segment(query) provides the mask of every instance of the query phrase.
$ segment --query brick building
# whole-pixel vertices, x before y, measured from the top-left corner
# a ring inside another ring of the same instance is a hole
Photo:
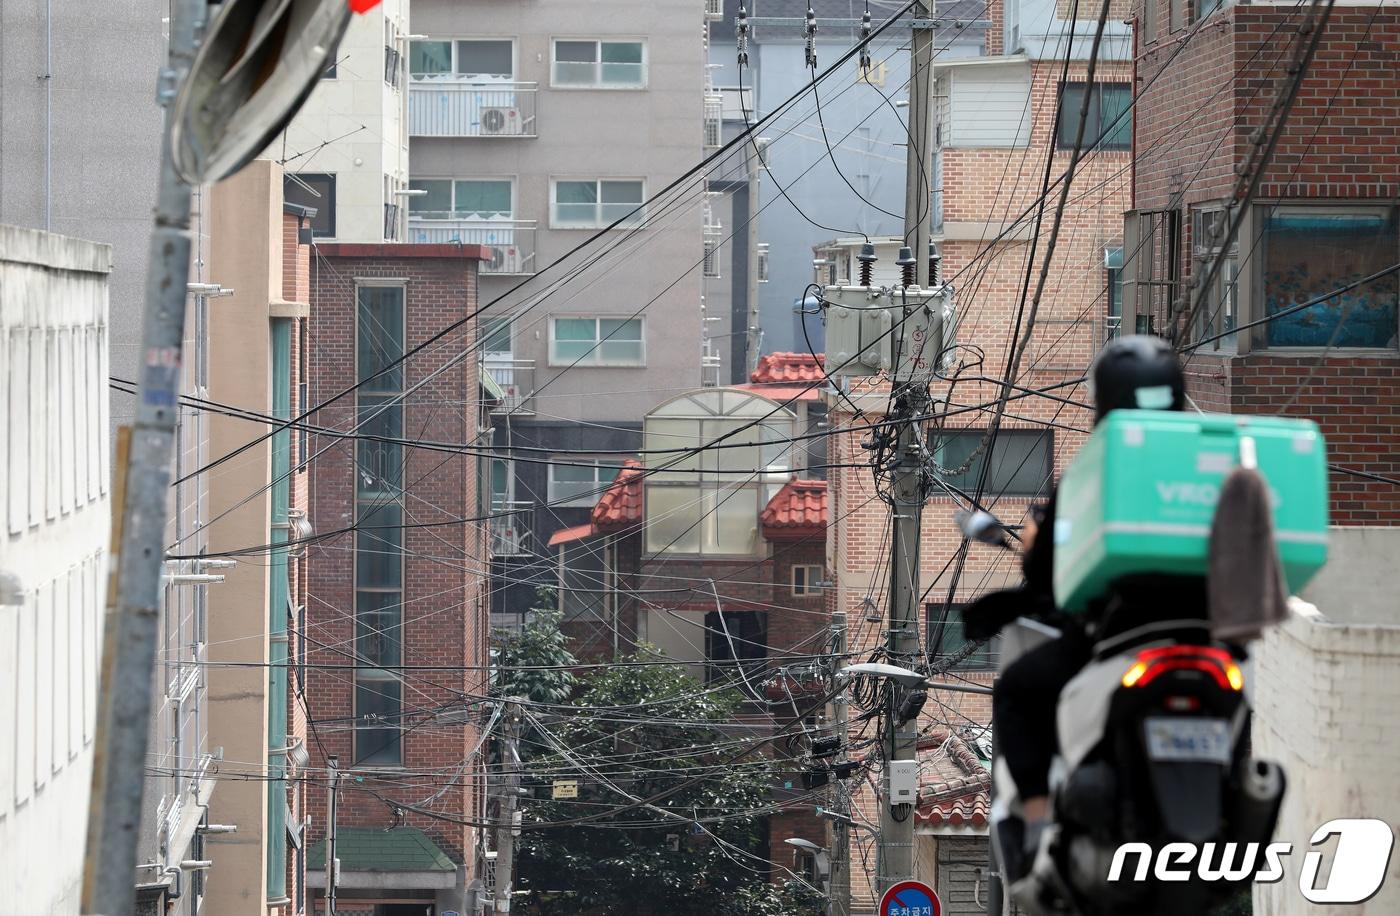
[[[1092,83],[1086,79],[1094,16],[1081,6],[1079,21],[1071,24],[1070,3],[992,2],[980,57],[935,57],[933,195],[930,206],[942,280],[954,288],[958,319],[955,384],[935,378],[932,389],[941,418],[930,429],[930,447],[946,484],[973,493],[985,468],[982,503],[1010,524],[1020,523],[1077,450],[1092,420],[1081,379],[1102,345],[1119,327],[1124,210],[1128,209],[1132,155],[1132,46],[1125,8],[1111,10]],[[920,718],[920,800],[916,814],[916,876],[941,890],[948,914],[983,913],[987,827],[990,697],[934,690]],[[887,412],[888,386],[855,384],[826,398],[831,418],[829,571],[831,609],[847,613],[851,651],[864,658],[886,642],[890,508],[876,493],[869,452],[861,446],[866,424]],[[974,544],[960,556],[961,538],[952,516],[963,500],[937,489],[924,507],[919,579],[925,594],[920,633],[927,663],[961,657],[949,676],[989,686],[996,661],[995,643],[966,654],[959,608],[989,590],[1017,583],[1021,572],[1010,555]],[[983,446],[1000,386],[990,380],[1003,378],[1022,305],[1028,309],[1047,253],[1053,216],[1086,94],[1089,100],[1082,155],[1052,254],[1030,344],[1021,361],[1016,383],[1026,389],[1052,389],[1047,396],[1018,396],[1008,403],[995,447]],[[852,833],[853,913],[871,912],[878,880],[874,845],[866,831]],[[878,773],[848,785],[856,811],[871,823],[879,818]],[[1039,225],[1036,204],[1048,166],[1051,185]],[[855,254],[854,244],[834,254],[839,276],[848,276],[841,259]],[[852,732],[851,743],[873,734],[863,722]]]
[[[402,447],[393,440],[407,438],[480,446],[484,413],[474,320],[479,263],[490,253],[477,245],[329,244],[319,246],[311,283],[310,401],[320,404],[359,383],[354,391],[317,412],[315,425],[370,438],[309,437],[314,463],[311,524],[319,539],[311,548],[304,680],[314,768],[334,754],[345,777],[338,795],[339,913],[387,915],[432,902],[442,909],[464,910],[472,881],[480,874],[478,831],[465,823],[485,817],[484,754],[476,753],[488,662],[488,612],[483,584],[488,570],[478,457],[454,451]],[[309,885],[324,888],[326,792],[310,795]]]
[[[1210,228],[1226,222],[1238,166],[1246,160],[1288,64],[1301,13],[1283,6],[1148,2],[1139,10],[1134,198],[1126,221],[1124,322],[1162,334],[1185,322],[1185,310],[1173,305],[1219,255],[1224,259],[1185,338],[1199,343],[1188,363],[1192,396],[1203,410],[1300,416],[1318,421],[1326,437],[1332,466],[1393,478],[1400,470],[1400,356],[1396,348],[1398,281],[1394,273],[1357,283],[1400,262],[1400,226],[1395,199],[1400,190],[1400,78],[1393,65],[1400,48],[1400,12],[1375,5],[1340,5],[1333,11],[1273,157],[1234,243],[1222,254]],[[1394,524],[1400,517],[1400,489],[1389,483],[1334,471],[1331,479],[1333,522],[1344,525]]]
[[[644,418],[645,461],[628,460],[593,509],[588,523],[557,532],[549,544],[556,553],[562,625],[580,659],[608,658],[646,643],[684,664],[690,674],[710,686],[729,683],[743,692],[746,700],[731,728],[737,736],[757,737],[792,724],[794,706],[805,708],[820,682],[812,656],[824,651],[830,631],[823,597],[828,483],[813,476],[825,471],[806,448],[784,443],[796,432],[813,428],[824,411],[814,384],[823,376],[813,356],[782,353],[764,356],[747,386],[697,389],[662,404]],[[825,832],[800,777],[806,764],[794,758],[773,790],[773,803],[791,807],[766,819],[774,880],[787,879],[795,865],[794,850],[783,841],[794,836],[820,843]],[[713,463],[677,461],[663,450],[692,448],[740,428],[735,448],[712,451]]]

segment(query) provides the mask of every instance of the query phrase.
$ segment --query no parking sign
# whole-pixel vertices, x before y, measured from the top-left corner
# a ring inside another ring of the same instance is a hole
[[[896,884],[889,888],[882,897],[878,911],[879,916],[942,916],[941,902],[933,889],[919,881],[904,881]]]

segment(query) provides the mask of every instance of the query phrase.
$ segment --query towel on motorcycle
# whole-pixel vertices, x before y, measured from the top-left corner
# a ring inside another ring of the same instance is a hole
[[[1266,627],[1280,623],[1287,618],[1287,591],[1275,544],[1270,491],[1264,477],[1256,470],[1237,466],[1223,481],[1210,533],[1208,587],[1211,631],[1215,638],[1235,642],[1245,642],[1258,638]]]

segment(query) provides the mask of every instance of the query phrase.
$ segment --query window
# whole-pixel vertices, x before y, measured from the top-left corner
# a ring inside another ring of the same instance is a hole
[[[791,569],[791,593],[795,596],[812,596],[820,593],[823,567],[818,565],[794,565]]]
[[[313,236],[320,238],[334,237],[336,233],[336,175],[323,173],[285,173],[284,178],[284,198],[286,202],[315,209],[316,215],[309,220]]]
[[[559,584],[559,602],[565,621],[605,620],[607,580],[604,558],[605,549],[601,539],[584,539],[560,545]]]
[[[1389,275],[1296,311],[1287,311],[1393,265],[1400,250],[1396,207],[1280,206],[1257,209],[1263,226],[1263,316],[1279,316],[1265,325],[1268,347],[1337,347],[1394,349],[1397,345],[1397,278]]]
[[[1121,332],[1123,296],[1123,247],[1105,248],[1105,262],[1107,309],[1105,343],[1119,336]]]
[[[619,226],[638,226],[645,220],[645,199],[644,182],[640,180],[560,180],[553,183],[553,204],[552,223],[555,228],[605,228],[620,220]]]
[[[951,486],[970,493],[976,489],[990,455],[991,464],[982,493],[993,495],[1044,495],[1053,471],[1053,434],[1051,430],[1026,430],[1001,428],[994,442],[984,443],[986,429],[959,429],[939,434],[935,455],[938,466],[946,472],[941,477]]]
[[[1169,12],[1169,30],[1173,33],[1184,28],[1186,24],[1186,11],[1185,7],[1188,0],[1168,0]]]
[[[428,192],[410,198],[410,212],[427,218],[452,219],[510,220],[513,216],[513,182],[509,179],[416,179],[409,182],[410,188]]]
[[[794,415],[764,397],[730,389],[710,388],[672,399],[649,413],[643,422],[648,469],[645,485],[646,550],[658,553],[752,556],[757,549],[759,513],[771,486],[788,480]],[[720,440],[724,448],[703,448]]]
[[[553,42],[552,84],[559,87],[617,88],[644,88],[646,83],[645,47],[641,41],[557,40]]]
[[[1215,12],[1233,4],[1233,0],[1196,0],[1195,9],[1195,21],[1206,18]]]
[[[1144,45],[1156,42],[1157,33],[1158,0],[1143,0],[1141,12],[1138,24],[1141,40]]]
[[[482,354],[484,358],[497,357],[504,357],[509,358],[513,354],[512,335],[512,317],[496,317],[487,319],[480,324],[480,333]]]
[[[550,504],[554,506],[572,506],[591,507],[596,504],[603,490],[607,488],[616,477],[620,469],[616,459],[599,459],[592,462],[571,455],[558,460],[572,462],[568,464],[553,464],[549,466],[547,493]]]
[[[467,39],[463,40],[424,40],[411,42],[409,54],[410,75],[415,79],[428,79],[458,76],[475,81],[514,80],[514,41],[507,39]]]
[[[1126,150],[1131,147],[1132,119],[1130,108],[1132,100],[1132,90],[1130,84],[1096,83],[1090,88],[1090,101],[1083,139],[1082,149],[1086,151],[1097,145],[1107,150]],[[1057,146],[1062,149],[1073,148],[1086,87],[1085,83],[1067,83],[1062,86]]]
[[[725,682],[742,688],[744,679],[739,669],[751,677],[764,665],[767,653],[766,634],[766,614],[755,611],[711,611],[705,615],[706,683]]]
[[[1236,335],[1232,333],[1237,326],[1238,316],[1237,292],[1238,242],[1234,241],[1223,255],[1220,243],[1228,230],[1228,210],[1219,209],[1193,210],[1191,235],[1194,271],[1202,278],[1217,258],[1223,260],[1200,307],[1197,319],[1198,340],[1206,340],[1220,334],[1228,335],[1204,344],[1203,350],[1236,350]]]
[[[355,765],[399,766],[403,762],[401,740],[402,685],[393,669],[402,665],[403,541],[403,449],[395,440],[403,438],[403,370],[398,361],[405,353],[405,287],[364,285],[357,288],[356,357],[358,431],[372,437],[357,440],[355,478],[355,674]]]
[[[400,79],[402,56],[398,49],[392,45],[386,45],[384,49],[384,82],[393,88],[398,89],[400,84]]]
[[[558,317],[550,320],[549,362],[551,366],[645,366],[645,347],[642,318],[570,318]]]
[[[935,660],[948,658],[965,652],[969,641],[965,635],[962,611],[965,605],[956,603],[951,605],[945,618],[943,614],[944,605],[941,601],[925,604],[925,615],[929,656]],[[998,639],[994,638],[974,649],[954,666],[954,670],[985,670],[997,668],[998,660]]]

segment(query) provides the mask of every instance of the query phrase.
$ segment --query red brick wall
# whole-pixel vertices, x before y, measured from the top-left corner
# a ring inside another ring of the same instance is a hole
[[[388,826],[395,823],[388,800],[416,803],[447,787],[431,808],[450,817],[480,818],[482,756],[455,781],[443,781],[441,774],[454,774],[477,741],[477,727],[463,724],[462,710],[480,709],[475,700],[484,694],[488,644],[482,584],[489,568],[482,524],[459,522],[479,515],[477,458],[411,448],[406,453],[406,523],[428,526],[405,529],[404,618],[403,649],[407,664],[442,668],[405,673],[403,769],[348,782],[340,797],[340,824],[355,826]],[[406,278],[407,348],[413,347],[472,312],[477,302],[477,264],[463,257],[336,256],[323,251],[311,275],[311,399],[318,404],[354,383],[356,278]],[[479,377],[475,356],[448,365],[475,342],[474,322],[469,322],[407,360],[406,386],[426,383],[407,397],[405,436],[451,442],[472,442],[479,424]],[[343,534],[317,543],[309,552],[310,663],[349,666],[353,641],[353,535]],[[310,742],[314,766],[325,766],[321,750],[338,755],[343,770],[354,762],[351,727],[353,672],[348,668],[310,671],[307,697],[311,713],[320,724]],[[318,534],[343,529],[352,522],[354,485],[353,444],[312,436],[311,450],[331,445],[313,464],[311,497],[314,527]],[[406,814],[401,822],[425,829],[456,861],[472,862],[474,830],[416,814]],[[315,415],[315,423],[342,430],[353,427],[353,398],[349,396]],[[311,842],[323,836],[325,793],[313,791],[308,802],[314,819]],[[384,246],[387,253],[415,246]]]
[[[1136,165],[1135,206],[1142,210],[1166,209],[1183,186],[1185,205],[1226,198],[1235,183],[1234,167],[1250,150],[1250,133],[1260,127],[1290,55],[1297,14],[1287,7],[1233,6],[1208,23],[1159,79],[1147,85],[1176,45],[1165,40],[1144,51],[1138,73],[1141,96],[1136,112],[1139,143]],[[1393,201],[1400,188],[1400,76],[1393,62],[1400,57],[1400,11],[1363,7],[1336,8],[1259,190],[1260,199]],[[1332,464],[1394,478],[1400,469],[1400,403],[1400,355],[1293,353],[1257,349],[1245,356],[1194,355],[1188,364],[1188,380],[1193,399],[1204,410],[1298,416],[1318,421],[1328,442]],[[1333,520],[1339,524],[1393,524],[1400,516],[1400,486],[1334,473],[1331,480]],[[1182,275],[1191,280],[1189,214],[1183,214]],[[1258,317],[1244,301],[1240,304],[1243,318]],[[1241,252],[1253,252],[1250,240],[1241,240]]]

